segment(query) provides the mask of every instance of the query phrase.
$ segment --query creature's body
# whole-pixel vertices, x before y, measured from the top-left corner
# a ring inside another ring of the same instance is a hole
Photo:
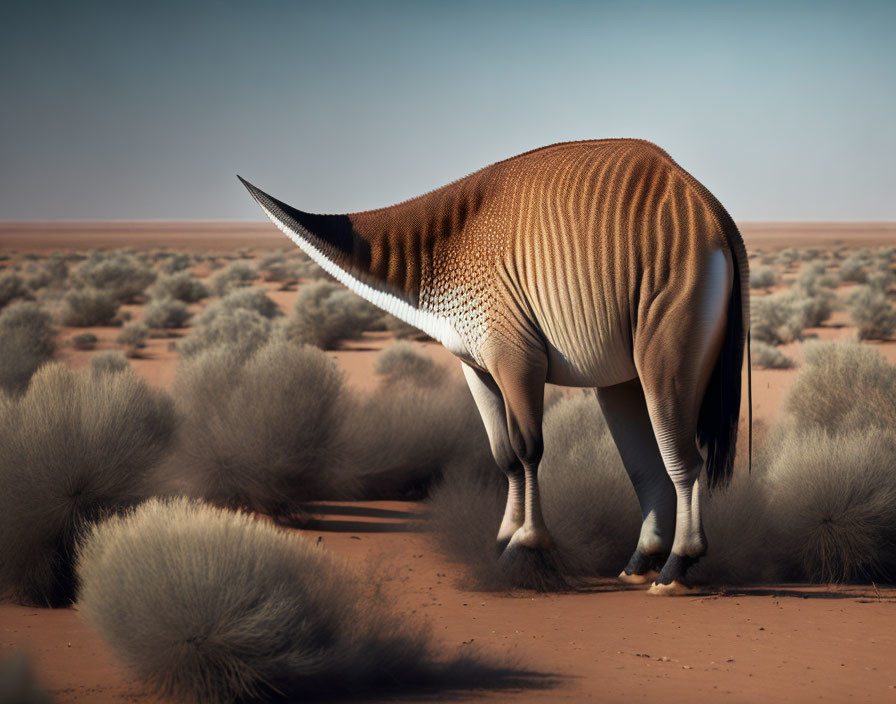
[[[699,477],[705,458],[710,481],[730,475],[735,444],[748,307],[747,262],[743,242],[732,220],[715,198],[659,148],[641,140],[603,140],[552,145],[500,162],[428,194],[388,208],[349,215],[312,215],[298,211],[246,184],[271,219],[322,266],[362,296],[434,337],[462,360],[464,372],[484,422],[495,458],[510,480],[509,499],[497,540],[507,553],[549,547],[550,539],[539,509],[537,470],[542,454],[542,409],[544,383],[594,388],[641,504],[643,523],[638,548],[620,578],[633,582],[656,580],[652,592],[680,593],[688,565],[706,551],[700,518]]]

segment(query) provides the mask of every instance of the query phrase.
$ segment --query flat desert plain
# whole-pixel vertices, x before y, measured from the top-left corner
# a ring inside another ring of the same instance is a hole
[[[302,532],[362,568],[371,562],[385,566],[401,612],[427,619],[445,652],[472,647],[512,660],[522,668],[553,675],[552,686],[544,689],[463,692],[422,696],[425,701],[600,702],[664,701],[673,702],[896,702],[896,587],[876,585],[778,585],[715,591],[695,596],[659,599],[611,580],[595,580],[573,593],[539,594],[526,591],[487,593],[464,590],[462,568],[443,559],[425,529],[426,505],[412,501],[322,503],[315,508],[319,520]],[[113,655],[73,608],[50,610],[18,606],[0,603],[0,655],[23,649],[33,656],[38,677],[58,702],[160,702],[114,660]],[[231,252],[242,250],[251,258],[292,245],[271,226],[262,224],[194,223],[0,224],[0,253],[11,260],[23,253],[123,248]],[[847,249],[896,245],[896,224],[746,223],[740,226],[749,251],[759,255],[789,248]],[[797,370],[753,370],[753,406],[757,432],[773,426],[783,415],[786,396]],[[390,334],[376,331],[331,352],[355,387],[374,388],[373,360],[392,340]],[[153,385],[170,387],[178,357],[170,339],[152,339],[132,367]],[[855,334],[847,313],[838,310],[825,326],[807,331],[822,339],[844,339]],[[85,328],[59,328],[59,357],[76,367],[85,365],[91,352],[75,351],[67,341]],[[440,345],[414,343],[454,374],[460,374],[458,363]],[[299,292],[279,290],[278,284],[258,282],[286,313],[290,311]],[[97,350],[118,349],[116,327],[96,327]],[[896,341],[872,342],[892,362],[896,361]],[[799,364],[803,344],[797,341],[780,348]],[[379,700],[416,701],[413,696],[386,695]],[[139,320],[140,306],[132,306],[132,314]]]

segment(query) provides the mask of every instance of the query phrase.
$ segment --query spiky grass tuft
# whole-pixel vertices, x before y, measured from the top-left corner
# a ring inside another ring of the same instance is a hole
[[[129,516],[114,518],[94,528],[83,544],[78,563],[82,587],[79,598],[80,612],[96,627],[122,661],[159,694],[188,701],[218,703],[252,700],[302,700],[382,689],[521,685],[524,678],[506,668],[489,666],[473,653],[439,660],[426,628],[395,613],[376,585],[371,585],[321,548],[246,515],[227,512],[181,499],[167,503],[157,500],[148,501]]]
[[[0,589],[11,592],[18,601],[43,606],[63,606],[73,598],[75,586],[71,563],[77,537],[87,524],[105,514],[130,507],[146,497],[148,472],[167,450],[177,422],[172,401],[161,392],[152,389],[132,373],[92,374],[85,370],[77,373],[59,364],[46,366],[35,374],[25,394],[16,399],[0,395],[0,533]]]
[[[793,579],[828,582],[873,579],[891,581],[896,578],[896,439],[891,429],[870,428],[846,431],[833,435],[816,428],[801,432],[785,434],[779,448],[779,453],[771,466],[769,496],[778,534],[774,542],[779,548],[782,565],[789,567],[784,576]]]

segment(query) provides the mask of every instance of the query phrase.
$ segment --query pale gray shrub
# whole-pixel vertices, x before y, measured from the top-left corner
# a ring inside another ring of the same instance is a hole
[[[99,289],[118,302],[132,302],[135,297],[143,292],[156,278],[156,273],[131,254],[120,252],[107,253],[94,251],[90,253],[87,259],[79,264],[70,275],[74,284],[87,288]]]
[[[79,553],[79,573],[83,584],[78,607],[130,670],[160,696],[185,701],[214,704],[243,701],[306,701],[348,694],[370,698],[377,690],[394,695],[416,689],[500,688],[544,684],[541,678],[485,662],[475,649],[446,657],[438,654],[425,625],[396,611],[380,576],[356,573],[321,547],[251,517],[181,500],[165,503],[153,499],[126,517],[116,517],[94,528]]]
[[[445,380],[447,371],[444,367],[420,352],[416,346],[406,341],[394,343],[385,349],[377,356],[374,368],[375,373],[385,378],[388,383],[395,383],[403,381],[411,381],[420,386],[438,386]]]
[[[207,286],[200,280],[187,271],[178,271],[171,274],[161,276],[146,290],[152,298],[161,299],[169,298],[189,303],[195,303],[209,296],[210,292]]]
[[[258,349],[248,360],[226,346],[209,349],[180,363],[175,382],[175,395],[185,419],[178,437],[177,449],[162,472],[164,480],[188,494],[225,506],[250,509],[286,520],[303,516],[306,501],[351,496],[355,486],[342,455],[342,433],[347,401],[341,369],[320,350],[276,341]]]
[[[17,298],[23,297],[27,293],[22,277],[14,271],[8,269],[4,269],[0,271],[0,308],[5,306]]]
[[[193,264],[193,256],[184,252],[172,252],[163,260],[159,267],[160,271],[167,274],[174,274],[187,269]]]
[[[209,322],[197,326],[184,338],[177,345],[178,350],[183,357],[192,357],[205,350],[216,347],[227,347],[231,354],[245,359],[269,340],[272,330],[271,321],[252,310],[238,308],[220,312]]]
[[[296,301],[294,313],[285,332],[288,338],[303,343],[326,349],[334,349],[343,340],[358,338],[364,330],[383,329],[383,315],[382,311],[350,291],[339,285],[321,281],[303,286]]]
[[[146,346],[146,341],[149,335],[149,328],[144,322],[140,321],[126,323],[115,340],[126,347],[128,356],[135,357],[139,355],[139,351]]]
[[[232,311],[238,309],[250,310],[266,318],[272,319],[283,315],[277,304],[271,298],[267,296],[264,290],[256,287],[248,287],[231,291],[218,300],[209,304],[198,317],[196,323],[198,325],[204,325],[212,322],[216,316],[223,312]]]
[[[24,390],[35,371],[52,357],[55,351],[54,332],[50,314],[42,310],[39,305],[33,302],[15,302],[0,311],[0,390],[11,392],[19,392]]]
[[[800,430],[818,427],[832,433],[846,430],[867,428],[871,426],[896,427],[896,369],[876,349],[854,342],[812,342],[805,345],[805,361],[792,387],[788,401],[788,407]]]
[[[115,373],[131,369],[130,365],[122,352],[110,351],[101,351],[90,356],[90,368],[93,374],[100,374]]]
[[[212,290],[216,295],[223,296],[233,288],[243,286],[247,286],[257,277],[257,273],[254,267],[247,262],[242,262],[238,261],[231,264],[231,265],[214,275],[211,282],[211,286]]]
[[[893,338],[896,333],[896,311],[883,290],[867,285],[861,285],[850,296],[848,301],[851,316],[857,327],[857,334],[859,339],[880,340],[887,340]]]
[[[149,328],[157,330],[181,328],[188,324],[192,315],[183,301],[171,298],[158,298],[152,300],[144,309],[142,320]]]
[[[118,311],[119,302],[113,294],[107,291],[94,288],[83,288],[67,292],[63,299],[65,306],[61,314],[61,320],[64,325],[76,327],[82,327],[106,325],[111,325]]]
[[[758,289],[763,288],[769,288],[775,285],[777,278],[774,271],[769,268],[751,270],[749,280],[750,288]]]
[[[74,348],[80,350],[90,350],[94,349],[98,341],[98,337],[92,333],[86,332],[75,335],[71,338],[71,342]]]
[[[891,581],[896,577],[896,442],[892,428],[867,428],[842,431],[832,436],[819,427],[785,434],[769,471],[769,496],[778,534],[770,545],[778,549],[786,579],[828,582],[861,579]]]
[[[0,397],[0,476],[4,488],[0,496],[0,591],[9,591],[17,601],[42,606],[64,606],[74,597],[73,558],[76,540],[86,524],[106,514],[130,507],[147,496],[146,482],[150,469],[166,454],[177,422],[173,404],[165,394],[151,388],[132,373],[92,374],[84,370],[75,372],[58,363],[41,368],[34,376],[25,393],[17,398]]]
[[[866,273],[864,269],[865,264],[863,256],[859,253],[851,253],[841,264],[839,270],[839,274],[842,281],[864,283],[867,277]]]
[[[753,367],[768,369],[789,369],[794,367],[794,361],[785,355],[775,347],[764,342],[756,340],[751,342],[750,346],[751,362]]]

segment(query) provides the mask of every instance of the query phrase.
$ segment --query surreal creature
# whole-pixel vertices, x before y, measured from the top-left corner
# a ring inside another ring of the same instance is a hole
[[[638,498],[643,520],[638,546],[619,578],[630,583],[650,583],[651,594],[688,594],[687,570],[708,547],[701,520],[703,485],[727,480],[732,472],[741,396],[741,373],[749,321],[748,265],[743,241],[731,217],[711,193],[654,144],[633,138],[555,144],[499,162],[425,195],[387,208],[345,215],[318,215],[301,212],[242,181],[273,222],[326,271],[365,299],[432,336],[458,357],[486,428],[494,458],[509,480],[509,494],[497,540],[504,561],[552,546],[539,501],[538,470],[543,451],[542,420],[545,383],[594,389]]]

